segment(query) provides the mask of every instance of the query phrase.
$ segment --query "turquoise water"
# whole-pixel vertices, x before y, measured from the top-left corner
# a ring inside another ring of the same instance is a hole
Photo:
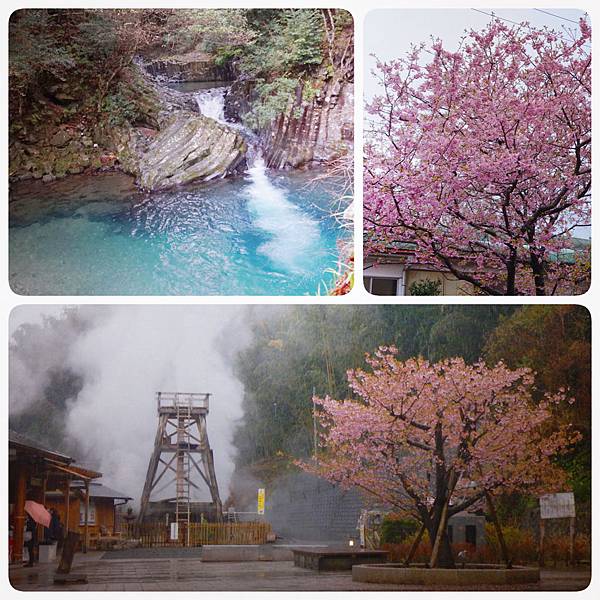
[[[338,242],[348,235],[331,214],[338,196],[340,182],[333,180],[314,182],[315,172],[303,173],[268,172],[259,163],[242,176],[186,188],[151,194],[137,192],[129,177],[119,174],[75,176],[49,184],[23,182],[11,190],[9,248],[10,287],[17,293],[35,295],[300,295],[324,293],[334,278],[327,270],[336,267],[338,260]]]

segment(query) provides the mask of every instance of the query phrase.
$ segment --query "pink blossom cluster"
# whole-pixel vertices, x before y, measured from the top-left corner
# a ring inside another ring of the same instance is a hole
[[[445,500],[451,505],[451,514],[475,505],[488,493],[511,490],[545,492],[565,489],[565,473],[555,465],[555,457],[571,448],[581,437],[570,425],[553,427],[552,409],[570,401],[564,390],[544,396],[541,402],[533,402],[534,374],[527,368],[512,370],[501,362],[492,368],[481,362],[469,366],[462,358],[452,358],[433,364],[421,358],[398,361],[395,348],[381,347],[374,355],[366,357],[370,370],[357,369],[347,372],[353,397],[342,401],[330,398],[314,398],[321,433],[319,461],[301,463],[303,468],[336,483],[359,488],[376,498],[418,518],[422,517],[440,494],[446,494],[450,472],[457,476],[456,486]]]
[[[508,26],[495,19],[484,31],[470,31],[455,52],[447,51],[439,40],[428,49],[432,56],[424,63],[425,45],[414,49],[406,57],[377,65],[383,93],[367,105],[368,121],[365,149],[364,201],[366,252],[379,252],[400,241],[414,243],[416,260],[448,270],[484,294],[558,294],[555,282],[560,253],[571,246],[571,233],[575,225],[589,223],[591,178],[591,30],[583,18],[576,39],[568,39],[548,29],[534,29],[527,24]],[[564,274],[560,273],[560,291],[564,292]]]

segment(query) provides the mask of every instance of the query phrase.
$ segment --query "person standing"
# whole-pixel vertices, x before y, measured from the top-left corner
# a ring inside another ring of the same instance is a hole
[[[25,548],[27,546],[29,558],[28,562],[27,567],[33,567],[34,563],[34,558],[35,550],[37,543],[37,525],[33,519],[28,515],[25,526],[24,541]]]

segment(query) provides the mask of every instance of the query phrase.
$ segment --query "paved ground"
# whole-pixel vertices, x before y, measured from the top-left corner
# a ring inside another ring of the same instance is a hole
[[[52,583],[56,564],[37,565],[33,568],[10,567],[9,578],[14,588],[24,591],[204,591],[212,590],[233,591],[266,590],[282,591],[287,590],[308,591],[423,590],[419,587],[356,583],[352,581],[350,572],[334,573],[320,573],[295,567],[289,562],[203,563],[197,558],[116,558],[105,556],[111,560],[102,560],[104,553],[92,552],[85,555],[77,555],[72,572],[87,574],[88,583],[59,586]],[[510,589],[521,590],[577,590],[585,588],[590,578],[590,571],[543,571],[541,584],[533,586],[521,586]],[[492,590],[503,589],[497,587],[481,587],[477,590]],[[449,590],[441,587],[432,589]]]
[[[192,547],[188,548],[184,547],[157,547],[155,548],[136,548],[106,552],[101,558],[103,560],[142,559],[157,558],[167,559],[176,558],[200,559],[201,555],[202,547]]]

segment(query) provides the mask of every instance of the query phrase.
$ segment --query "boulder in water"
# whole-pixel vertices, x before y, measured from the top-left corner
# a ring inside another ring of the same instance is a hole
[[[210,118],[186,112],[176,113],[157,136],[141,158],[138,167],[139,173],[138,184],[146,190],[159,190],[188,183],[205,181],[226,176],[238,170],[243,165],[247,148],[244,139],[234,130]]]

